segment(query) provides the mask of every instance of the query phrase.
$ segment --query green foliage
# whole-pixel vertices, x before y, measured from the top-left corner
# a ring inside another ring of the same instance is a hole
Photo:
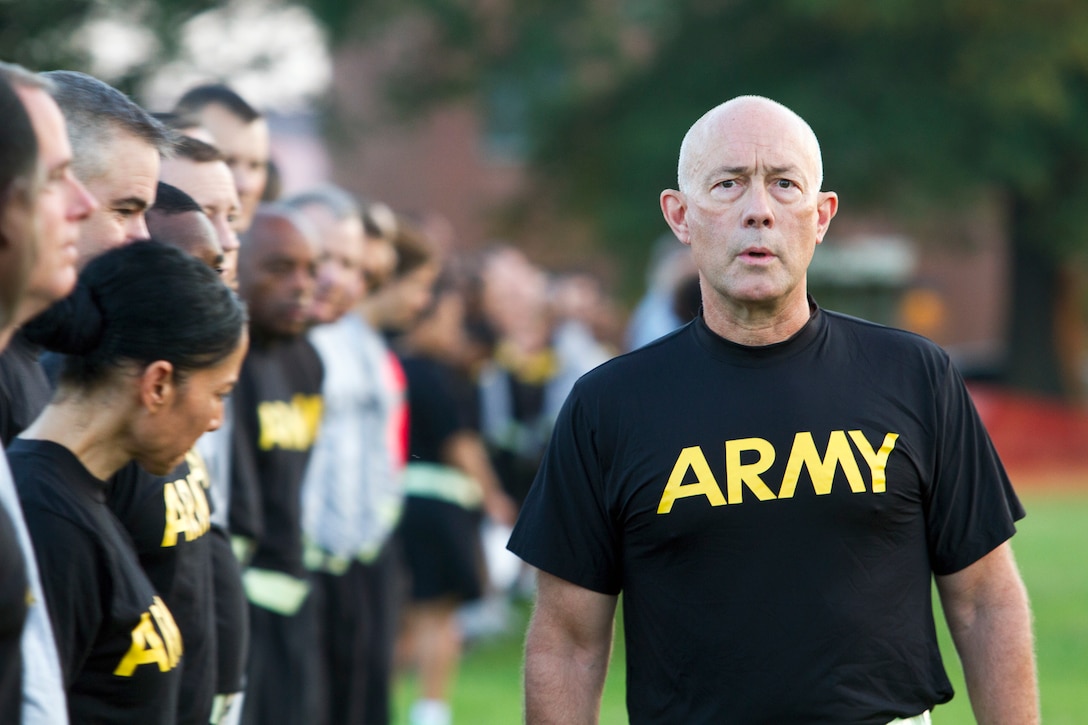
[[[760,93],[784,102],[810,121],[824,144],[828,188],[838,189],[850,206],[877,205],[914,211],[929,204],[952,208],[983,190],[996,188],[1044,209],[1036,235],[1016,241],[1061,255],[1088,246],[1088,226],[1079,200],[1088,189],[1088,4],[1071,0],[1024,3],[1014,0],[792,0],[771,4],[755,1],[656,0],[469,3],[465,0],[415,0],[387,5],[384,18],[412,16],[431,27],[427,42],[396,77],[397,96],[405,108],[420,108],[457,92],[487,99],[490,89],[518,84],[522,121],[539,181],[557,193],[565,210],[593,220],[605,241],[616,250],[646,248],[663,228],[655,201],[661,188],[674,184],[675,158],[682,134],[694,120],[714,104],[740,93]]]
[[[151,31],[159,47],[149,61],[135,68],[122,78],[109,79],[112,84],[130,93],[151,71],[175,57],[179,38],[177,29],[187,20],[201,12],[221,4],[215,0],[161,0],[137,2],[118,0],[0,0],[0,58],[9,62],[15,62],[33,70],[69,69],[88,71],[92,64],[87,48],[72,42],[89,21],[106,17],[122,19]]]

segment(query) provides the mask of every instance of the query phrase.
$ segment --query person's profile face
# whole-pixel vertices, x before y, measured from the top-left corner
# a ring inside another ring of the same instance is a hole
[[[186,372],[184,377],[173,381],[173,396],[168,406],[157,414],[150,424],[143,429],[137,441],[140,447],[135,458],[148,472],[164,476],[180,464],[201,435],[219,428],[223,420],[226,401],[235,384],[248,347],[248,339],[244,331],[240,342],[231,354],[211,367]]]
[[[30,218],[22,222],[28,236],[27,243],[35,245],[34,260],[26,285],[27,309],[20,314],[25,320],[71,292],[76,280],[77,244],[81,231],[81,225],[96,209],[96,200],[73,174],[71,167],[72,154],[64,118],[54,100],[41,88],[17,89],[34,127],[39,149],[37,186],[32,197]]]
[[[148,237],[145,214],[154,202],[160,170],[160,157],[157,149],[144,140],[126,132],[115,132],[98,152],[104,161],[98,175],[83,180],[87,188],[98,202],[98,208],[81,226],[79,242],[79,264],[80,268],[105,251]]]
[[[318,222],[317,228],[320,238],[320,252],[317,267],[316,282],[311,315],[316,323],[329,323],[338,319],[350,310],[363,294],[364,286],[363,275],[365,240],[361,220],[356,217],[337,220],[322,210],[328,217]]]
[[[211,104],[201,111],[201,122],[214,139],[215,145],[223,155],[233,177],[241,207],[238,232],[248,230],[261,199],[268,179],[268,166],[270,154],[270,140],[267,122],[262,117],[247,123],[219,105]]]
[[[432,303],[434,291],[434,284],[441,270],[437,262],[431,262],[389,282],[386,288],[386,294],[392,298],[392,311],[391,324],[400,329],[407,329],[414,325],[421,315]]]
[[[236,287],[237,259],[239,244],[236,231],[240,222],[240,203],[229,168],[222,161],[196,162],[190,159],[176,158],[165,161],[162,166],[161,179],[185,192],[201,206],[214,228],[223,255],[222,276],[229,286]]]
[[[257,220],[258,227],[250,233],[255,237],[249,241],[244,256],[240,259],[239,291],[247,303],[252,326],[272,335],[292,337],[302,333],[309,322],[315,284],[317,257],[316,245],[292,223],[281,217],[268,220]]]
[[[206,214],[200,211],[189,211],[176,214],[166,214],[154,208],[147,213],[148,228],[151,238],[179,248],[216,271],[225,282],[224,257],[215,228]]]

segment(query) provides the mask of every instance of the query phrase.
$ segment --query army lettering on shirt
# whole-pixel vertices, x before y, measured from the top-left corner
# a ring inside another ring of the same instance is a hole
[[[684,447],[680,452],[665,485],[657,510],[659,514],[669,514],[676,499],[703,495],[711,506],[743,503],[745,489],[760,502],[792,498],[804,473],[815,495],[826,497],[831,491],[837,469],[842,471],[851,492],[880,494],[886,491],[886,465],[900,434],[888,432],[875,451],[862,430],[833,430],[827,437],[828,441],[822,454],[818,448],[812,432],[804,431],[796,434],[789,452],[785,470],[775,494],[763,477],[779,456],[772,442],[756,437],[724,441],[724,476],[726,497],[701,446]],[[862,474],[863,467],[868,473],[868,480]]]
[[[313,445],[321,419],[323,407],[321,395],[296,394],[289,400],[273,400],[260,402],[257,411],[260,433],[258,445],[261,451],[269,451],[278,448],[291,451],[308,451]]]
[[[132,629],[132,644],[113,673],[123,677],[131,677],[137,668],[144,665],[156,665],[161,672],[167,672],[175,668],[179,663],[183,650],[181,634],[169,610],[159,596],[155,596],[149,610],[141,614],[140,622]]]
[[[207,470],[199,453],[194,449],[185,456],[189,471],[184,477],[165,482],[163,486],[163,501],[165,512],[165,524],[161,544],[162,548],[176,546],[180,537],[187,541],[193,541],[205,535],[210,530],[210,509],[207,493],[210,484]]]
[[[194,725],[207,722],[215,693],[216,671],[216,637],[210,525],[211,511],[207,492],[211,482],[204,460],[193,448],[179,466],[165,476],[153,476],[132,462],[112,478],[108,496],[109,506],[131,536],[141,565],[172,615],[185,645],[185,665],[182,671],[178,715],[178,725]],[[156,621],[149,613],[149,622]]]

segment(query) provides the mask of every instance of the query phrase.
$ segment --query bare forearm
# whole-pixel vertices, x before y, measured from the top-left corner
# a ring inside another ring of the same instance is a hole
[[[1030,623],[1030,615],[1025,598],[1022,606],[1013,606],[980,614],[970,626],[953,633],[964,669],[968,692],[976,720],[981,725],[1032,725],[1039,722],[1038,695],[1034,652]]]
[[[546,627],[534,623],[527,634],[525,671],[526,713],[526,725],[590,725],[598,722],[600,705],[610,652],[610,641],[603,647],[587,651],[567,642],[559,641],[545,631]]]
[[[942,599],[951,632],[963,666],[968,692],[976,720],[981,725],[1036,725],[1040,720],[1038,692],[1030,607],[1027,594],[1011,556],[1011,551],[1006,548],[992,553],[993,563],[986,576],[952,583],[943,581]]]

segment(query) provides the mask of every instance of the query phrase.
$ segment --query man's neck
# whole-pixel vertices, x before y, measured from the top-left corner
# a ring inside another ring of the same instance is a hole
[[[792,298],[785,304],[768,306],[735,302],[730,304],[720,299],[708,300],[704,294],[703,309],[704,321],[711,330],[725,339],[738,344],[751,347],[767,346],[788,340],[807,324],[813,312],[806,293],[800,295]]]

